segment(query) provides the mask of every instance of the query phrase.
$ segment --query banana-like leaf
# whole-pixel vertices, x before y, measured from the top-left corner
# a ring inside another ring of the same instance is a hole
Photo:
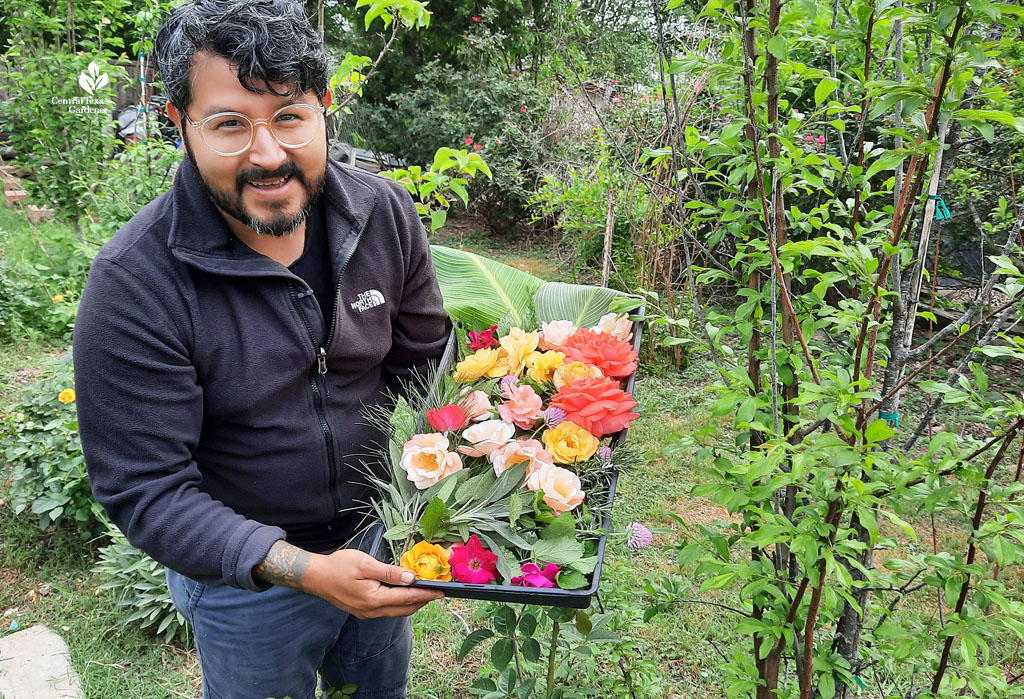
[[[431,252],[446,310],[452,318],[463,324],[467,329],[478,331],[494,325],[507,316],[518,326],[532,313],[534,293],[544,284],[543,280],[515,268],[475,254],[442,246],[432,245]]]
[[[609,306],[614,299],[628,295],[623,292],[603,287],[584,285],[576,285],[557,282],[549,282],[542,285],[534,298],[536,318],[538,322],[547,322],[555,320],[571,320],[576,327],[591,327],[597,324],[602,316],[607,314]]]

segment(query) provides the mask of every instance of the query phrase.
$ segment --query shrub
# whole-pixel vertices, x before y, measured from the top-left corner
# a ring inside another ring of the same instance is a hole
[[[188,633],[188,623],[174,606],[166,584],[164,566],[130,544],[125,536],[112,525],[109,529],[110,543],[100,549],[98,562],[92,571],[106,580],[99,588],[112,590],[119,608],[125,611],[119,622],[125,626],[137,625],[141,628],[152,630],[166,642],[176,638],[186,640]]]
[[[28,512],[36,516],[40,527],[77,525],[86,536],[95,534],[106,520],[105,515],[93,498],[86,473],[75,408],[71,355],[67,354],[62,359],[44,365],[41,379],[22,390],[4,413],[0,414],[0,435],[6,445],[2,454],[10,469],[8,494],[15,514]]]

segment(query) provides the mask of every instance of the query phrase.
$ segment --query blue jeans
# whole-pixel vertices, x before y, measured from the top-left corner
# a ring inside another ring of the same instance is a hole
[[[223,586],[207,586],[167,569],[167,583],[174,605],[191,622],[202,671],[203,699],[315,699],[318,669],[327,682],[337,687],[350,683],[358,685],[354,699],[405,699],[412,646],[411,622],[410,618],[360,620],[317,597],[277,585],[262,593]]]

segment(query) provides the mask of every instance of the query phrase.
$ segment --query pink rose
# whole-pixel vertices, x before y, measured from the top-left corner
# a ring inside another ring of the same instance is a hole
[[[585,496],[579,477],[573,472],[561,467],[552,465],[543,465],[527,478],[526,486],[533,491],[544,490],[543,501],[558,514],[570,511],[583,502]]]
[[[535,563],[530,562],[521,566],[521,571],[524,575],[512,577],[511,584],[517,586],[544,588],[554,588],[557,575],[561,568],[557,565],[552,563],[547,564],[543,570]]]
[[[458,454],[448,451],[449,441],[441,434],[429,433],[427,434],[418,434],[404,444],[400,465],[407,473],[408,478],[419,490],[425,490],[443,478],[462,469],[462,461]]]
[[[502,421],[494,419],[481,422],[470,427],[463,431],[462,438],[473,446],[459,446],[458,451],[468,456],[475,457],[487,456],[496,449],[507,443],[512,439],[515,429],[512,425]]]
[[[496,476],[500,476],[507,469],[519,463],[528,462],[527,477],[545,465],[553,465],[554,461],[552,455],[544,449],[543,444],[537,440],[518,439],[494,450],[489,456]]]
[[[519,385],[510,381],[502,381],[504,402],[497,407],[502,420],[527,430],[533,428],[542,417],[543,403],[541,397],[527,384]]]
[[[542,350],[560,350],[562,346],[568,338],[575,333],[577,329],[571,321],[567,320],[557,320],[549,322],[542,323],[542,327],[539,340],[539,348]]]
[[[463,392],[458,404],[464,411],[471,421],[480,422],[484,420],[491,419],[491,406],[488,395],[484,391],[476,390],[470,392],[470,388],[466,387]]]
[[[469,418],[461,406],[455,404],[451,404],[439,409],[428,410],[426,415],[428,423],[436,430],[440,432],[451,431],[456,431],[463,428],[468,422]]]

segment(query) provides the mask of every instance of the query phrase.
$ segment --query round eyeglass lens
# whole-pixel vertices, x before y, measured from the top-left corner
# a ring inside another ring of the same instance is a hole
[[[282,145],[288,147],[298,147],[306,145],[314,139],[317,133],[319,109],[311,105],[296,104],[287,106],[278,111],[268,120],[260,120],[256,123],[266,123],[275,139]],[[208,147],[223,154],[236,154],[246,149],[251,143],[254,127],[252,121],[243,115],[235,113],[225,113],[212,116],[203,122],[202,133]]]

